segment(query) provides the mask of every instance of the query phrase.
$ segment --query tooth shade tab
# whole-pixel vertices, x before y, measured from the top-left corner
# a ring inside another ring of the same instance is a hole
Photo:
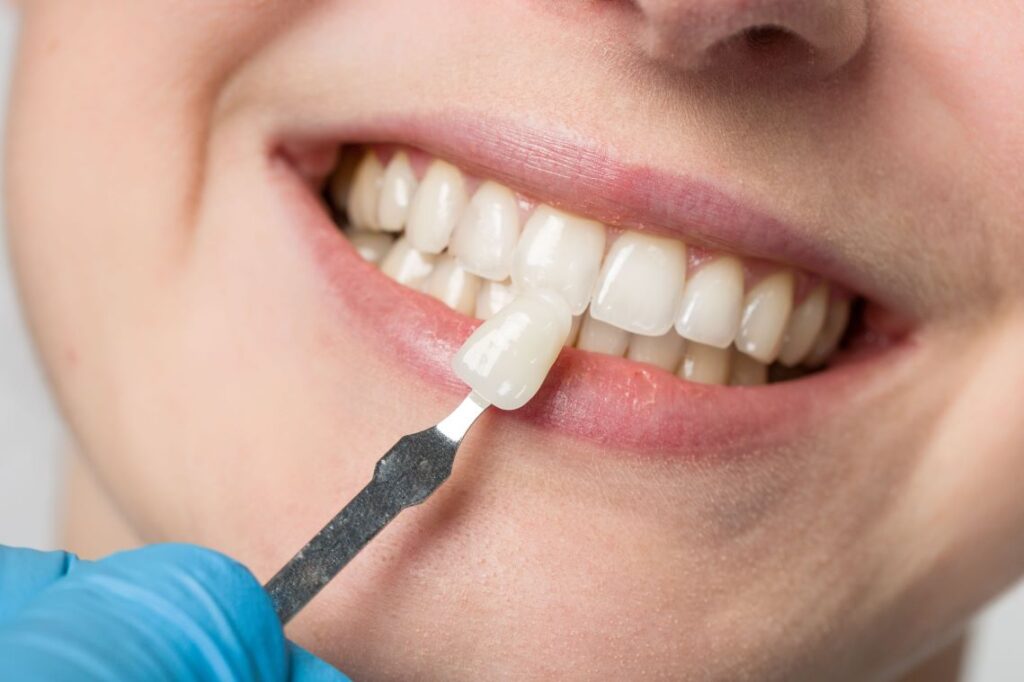
[[[684,356],[678,372],[679,376],[689,381],[707,384],[725,385],[729,382],[732,350],[727,348],[723,349],[694,342],[687,342],[685,349]]]
[[[481,280],[476,276],[467,272],[449,254],[442,254],[437,259],[433,270],[423,285],[423,291],[429,295],[444,303],[450,308],[464,315],[472,315],[475,311],[478,293],[481,285]]]
[[[779,362],[790,367],[796,366],[807,356],[823,328],[828,310],[829,290],[827,284],[819,283],[793,311],[784,334],[778,358]]]
[[[437,254],[444,250],[448,245],[452,232],[464,209],[467,201],[465,181],[462,172],[452,165],[440,160],[435,160],[430,165],[414,196],[409,212],[406,234],[411,244],[418,249],[427,253]]]
[[[383,175],[381,191],[377,211],[377,221],[381,230],[392,232],[400,232],[404,229],[411,202],[417,187],[417,180],[406,153],[401,151],[396,153],[389,163]]]
[[[351,230],[345,234],[349,241],[363,259],[374,264],[378,264],[392,248],[395,240],[392,236],[384,233],[359,230]]]
[[[673,330],[661,336],[631,335],[626,355],[627,359],[652,365],[669,372],[675,372],[683,358],[686,341]]]
[[[514,285],[521,291],[544,289],[562,294],[574,315],[579,315],[586,309],[598,275],[605,246],[605,229],[602,224],[566,213],[545,205],[539,205],[527,221],[513,255],[512,278]]]
[[[349,221],[352,226],[359,229],[370,230],[378,230],[377,213],[377,207],[383,182],[384,168],[374,152],[368,151],[363,156],[356,168],[349,193],[347,198],[346,209]]]
[[[601,353],[621,357],[626,352],[630,338],[630,333],[624,330],[594,318],[589,313],[583,317],[576,345],[578,349]]]
[[[784,270],[764,278],[748,291],[745,297],[740,327],[735,343],[739,350],[764,363],[768,364],[775,360],[780,350],[783,335],[792,310],[794,290],[794,277],[792,272]]]
[[[456,375],[488,402],[503,410],[512,410],[520,408],[536,394],[563,346],[571,327],[571,312],[560,295],[542,291],[533,291],[519,296],[511,303],[476,329],[455,356],[453,366]]]
[[[635,334],[662,336],[672,328],[684,287],[687,263],[686,246],[680,241],[629,231],[621,234],[613,244],[604,261],[590,307],[591,316]]]
[[[507,188],[494,182],[489,181],[480,185],[466,207],[454,231],[449,250],[456,255],[461,265],[468,271],[490,280],[500,281],[510,277],[514,249],[520,234],[519,207],[515,195]]]
[[[739,329],[744,299],[744,274],[741,262],[733,256],[720,256],[699,267],[690,277],[685,287],[675,328],[680,335],[687,339],[725,349],[732,344]]]
[[[427,278],[433,270],[436,258],[433,254],[426,254],[412,247],[404,237],[397,240],[392,248],[383,259],[380,265],[381,272],[397,282],[412,288],[418,288]]]
[[[510,282],[495,282],[488,280],[483,280],[477,298],[475,310],[475,317],[482,320],[489,319],[514,300],[515,294]]]

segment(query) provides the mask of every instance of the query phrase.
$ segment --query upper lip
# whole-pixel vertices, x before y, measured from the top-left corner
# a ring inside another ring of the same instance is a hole
[[[350,123],[322,135],[333,144],[356,143],[394,143],[412,146],[446,159],[470,173],[502,183],[534,199],[618,227],[652,231],[682,239],[688,243],[790,265],[821,276],[855,294],[862,295],[896,313],[898,303],[877,287],[877,279],[848,261],[822,237],[824,230],[783,221],[769,212],[740,201],[726,191],[697,177],[619,161],[597,144],[568,134],[452,111],[439,116],[400,116],[377,118],[371,123]]]

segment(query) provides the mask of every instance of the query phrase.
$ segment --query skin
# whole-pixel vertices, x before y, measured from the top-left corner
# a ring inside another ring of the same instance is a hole
[[[1024,328],[1024,241],[1020,237],[1024,94],[1020,4],[1001,0],[942,2],[667,1],[542,3],[522,0],[337,2],[165,0],[96,2],[25,1],[7,144],[6,187],[13,254],[28,317],[63,413],[108,509],[140,541],[187,540],[226,550],[266,578],[364,483],[375,460],[398,436],[435,422],[458,397],[409,371],[348,321],[297,235],[264,190],[268,138],[283,129],[335,125],[395,112],[437,112],[454,102],[461,111],[519,116],[583,136],[623,161],[691,173],[824,238],[834,252],[870,271],[914,323],[912,348],[867,388],[789,441],[715,465],[715,445],[693,457],[640,458],[504,415],[488,414],[469,436],[453,479],[426,505],[404,514],[291,627],[288,634],[360,680],[506,679],[890,680],[958,634],[972,613],[1023,572],[1024,477],[1024,361],[1018,347]],[[779,23],[819,50],[813,61],[791,43],[756,57],[720,47],[739,32],[766,23]]]

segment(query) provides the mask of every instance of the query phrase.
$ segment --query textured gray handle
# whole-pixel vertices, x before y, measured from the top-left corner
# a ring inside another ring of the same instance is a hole
[[[460,441],[453,440],[434,427],[415,434],[404,436],[377,462],[372,480],[267,583],[265,588],[282,623],[286,623],[324,588],[328,582],[393,519],[405,508],[421,503],[449,477]]]

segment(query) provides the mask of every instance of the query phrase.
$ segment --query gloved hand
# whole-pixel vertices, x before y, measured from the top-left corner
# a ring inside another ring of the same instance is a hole
[[[65,552],[48,552],[0,547],[0,680],[63,682],[91,680],[317,682],[344,682],[347,678],[324,662],[286,640],[266,592],[247,569],[224,555],[192,545],[155,545],[90,563]]]

